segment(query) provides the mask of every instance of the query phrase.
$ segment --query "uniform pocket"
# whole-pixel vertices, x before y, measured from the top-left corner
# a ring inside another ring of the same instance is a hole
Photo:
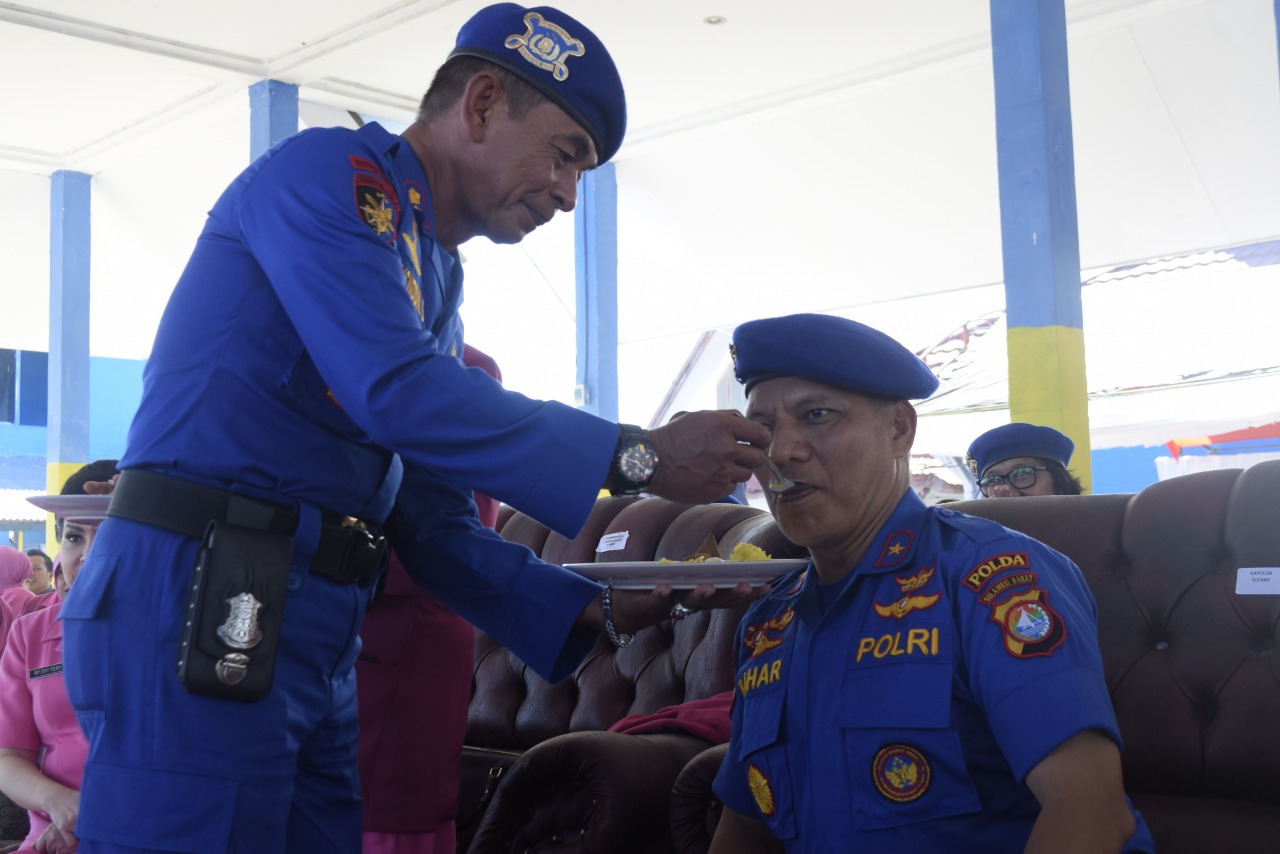
[[[237,781],[151,769],[137,769],[90,763],[86,768],[83,791],[99,793],[97,797],[82,799],[77,826],[85,838],[117,845],[172,852],[202,852],[227,850],[238,787]]]
[[[944,661],[920,661],[850,670],[846,677],[835,721],[841,732],[852,802],[858,825],[868,829],[889,828],[931,819],[980,811],[981,803],[966,764],[959,734],[951,724],[951,664]]]
[[[79,713],[101,713],[107,703],[110,686],[109,669],[105,664],[111,660],[111,635],[106,603],[120,563],[118,555],[94,554],[80,572],[60,609],[60,618],[63,622],[64,660],[64,679],[69,699]]]
[[[796,835],[795,800],[786,751],[781,742],[782,713],[786,693],[779,684],[775,687],[750,691],[738,699],[742,704],[742,728],[740,740],[741,764],[761,819],[773,835],[782,840],[793,839]]]

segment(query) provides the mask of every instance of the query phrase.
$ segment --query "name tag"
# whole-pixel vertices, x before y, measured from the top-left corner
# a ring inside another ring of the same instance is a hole
[[[63,663],[56,664],[30,670],[28,676],[29,680],[37,679],[56,674],[62,672],[63,668]]]
[[[1280,595],[1280,567],[1242,567],[1237,570],[1237,576],[1235,592],[1242,595],[1255,594],[1261,594]]]
[[[621,531],[608,534],[602,537],[597,547],[596,552],[606,552],[620,550],[625,548],[629,535],[629,531]]]

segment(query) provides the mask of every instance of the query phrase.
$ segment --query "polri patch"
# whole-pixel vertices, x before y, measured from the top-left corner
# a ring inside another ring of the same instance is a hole
[[[992,607],[991,620],[999,624],[1003,630],[1004,645],[1010,654],[1020,658],[1048,656],[1062,644],[1066,636],[1066,627],[1059,615],[1048,605],[1048,592],[1033,586],[1027,591],[1013,594]]]
[[[907,803],[918,799],[928,790],[931,780],[931,768],[919,750],[904,744],[891,744],[881,749],[873,759],[872,776],[878,792],[887,799],[896,803]]]
[[[979,592],[991,578],[1008,570],[1029,568],[1029,559],[1026,553],[1017,552],[1000,554],[989,558],[980,563],[971,570],[964,579],[965,585],[975,592]]]

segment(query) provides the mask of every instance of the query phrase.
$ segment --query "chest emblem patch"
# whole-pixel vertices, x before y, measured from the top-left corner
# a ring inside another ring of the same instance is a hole
[[[886,605],[878,603],[873,603],[876,613],[881,617],[901,620],[913,611],[927,609],[936,604],[941,596],[941,592],[928,595],[905,596],[893,603]]]
[[[902,577],[895,577],[895,580],[898,584],[903,594],[909,594],[923,588],[932,578],[935,572],[935,567],[931,566],[922,568],[921,570],[913,575]]]
[[[768,777],[754,764],[749,764],[747,769],[748,785],[753,796],[756,804],[762,815],[771,817],[775,811],[775,803]]]
[[[877,789],[882,796],[896,803],[907,803],[918,799],[928,790],[931,780],[931,769],[924,757],[919,751],[905,744],[892,744],[883,748],[876,754],[872,767],[872,776]]]
[[[991,619],[1002,627],[1005,648],[1013,656],[1023,658],[1050,655],[1066,638],[1066,627],[1060,617],[1049,605],[1047,592],[1035,586],[1024,592],[1014,594],[992,607]]]
[[[936,604],[941,597],[941,593],[925,595],[911,595],[929,583],[935,572],[935,566],[923,567],[917,573],[903,577],[895,577],[903,597],[887,605],[873,602],[876,613],[881,617],[888,618],[902,619],[913,611],[927,609]]]
[[[746,648],[751,651],[751,657],[755,657],[780,645],[783,641],[783,633],[794,617],[794,608],[788,608],[784,613],[761,624],[749,625],[744,632],[743,643]]]

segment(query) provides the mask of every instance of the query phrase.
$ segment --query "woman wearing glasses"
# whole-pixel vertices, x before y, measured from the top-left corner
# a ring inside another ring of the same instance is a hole
[[[966,462],[977,478],[977,484],[982,497],[1013,497],[1037,495],[1078,495],[1082,493],[1082,483],[1066,469],[1075,446],[1070,438],[1053,428],[1026,423],[1016,422],[987,431],[974,440],[969,448]]]

